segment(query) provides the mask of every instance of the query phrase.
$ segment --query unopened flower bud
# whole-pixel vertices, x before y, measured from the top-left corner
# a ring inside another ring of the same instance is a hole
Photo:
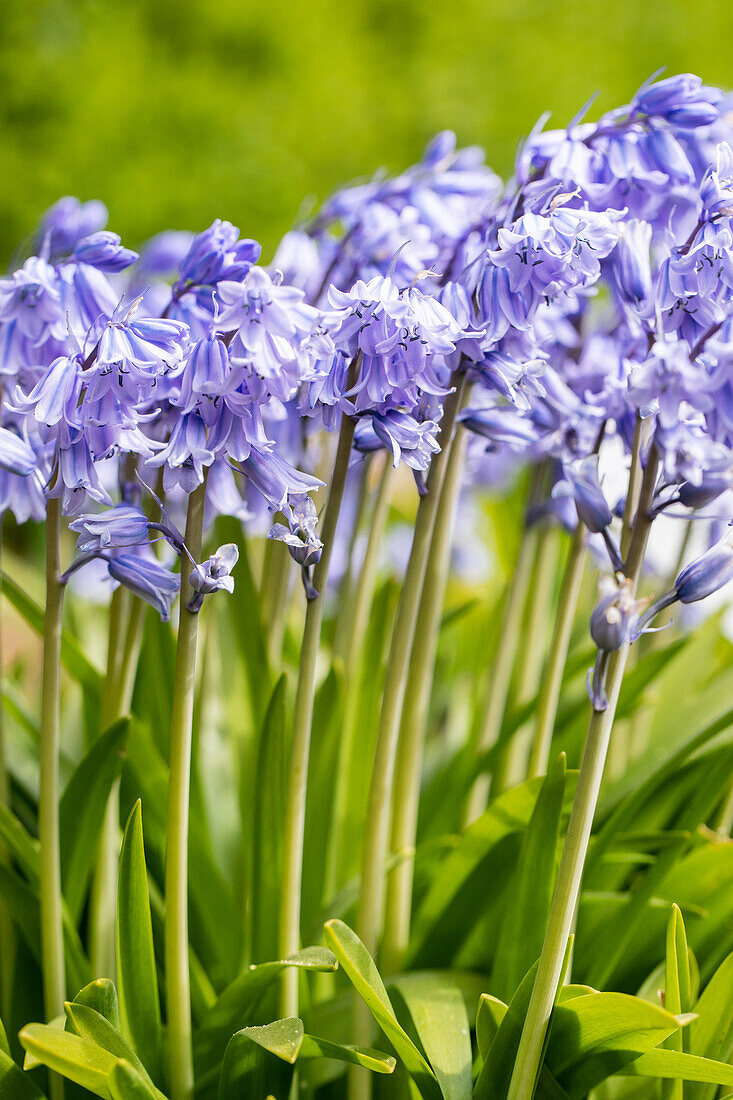
[[[634,598],[630,581],[626,580],[619,585],[610,578],[602,578],[600,587],[601,597],[592,614],[590,624],[591,636],[599,649],[608,652],[617,650],[632,639],[633,632],[638,616],[640,605]]]

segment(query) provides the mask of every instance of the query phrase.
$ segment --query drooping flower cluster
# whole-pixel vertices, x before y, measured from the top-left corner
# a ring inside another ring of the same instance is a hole
[[[4,379],[0,434],[0,494],[19,519],[41,518],[46,497],[60,497],[66,514],[88,510],[90,501],[106,506],[116,549],[80,546],[80,553],[109,552],[111,574],[123,577],[126,556],[140,559],[142,571],[163,568],[147,545],[162,532],[148,518],[143,536],[125,544],[125,532],[144,530],[137,478],[160,476],[167,509],[207,481],[207,516],[221,511],[244,518],[258,499],[285,518],[269,531],[288,545],[312,596],[311,572],[322,550],[314,493],[328,464],[318,429],[334,432],[345,416],[354,421],[354,462],[379,450],[414,470],[419,488],[438,449],[444,402],[461,373],[468,375],[470,398],[460,420],[472,436],[468,459],[469,484],[495,483],[525,462],[538,470],[530,515],[584,526],[614,572],[624,577],[617,517],[625,511],[624,489],[611,498],[601,474],[610,447],[643,467],[658,458],[660,471],[650,504],[653,515],[703,509],[733,486],[733,140],[724,94],[689,74],[647,82],[628,104],[590,123],[583,110],[564,130],[537,126],[520,148],[514,177],[504,188],[476,149],[457,150],[453,134],[438,134],[418,164],[399,175],[350,186],[335,193],[308,223],[286,234],[269,269],[260,265],[260,246],[220,219],[201,234],[163,233],[133,253],[108,229],[102,204],[62,198],[41,220],[34,256],[0,282],[0,373]],[[219,587],[219,565],[195,563],[202,594]],[[186,554],[166,519],[164,541]]]

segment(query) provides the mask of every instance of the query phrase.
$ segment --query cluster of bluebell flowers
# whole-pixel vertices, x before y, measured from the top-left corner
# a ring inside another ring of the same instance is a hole
[[[58,497],[80,535],[79,552],[106,556],[112,578],[137,590],[166,614],[170,611],[170,561],[155,542],[187,554],[179,535],[163,534],[138,480],[155,479],[171,510],[206,481],[207,515],[256,516],[259,500],[277,518],[268,535],[287,544],[313,596],[309,576],[322,551],[314,493],[323,485],[323,437],[348,417],[354,421],[353,463],[379,451],[412,469],[420,493],[439,441],[444,404],[462,374],[470,386],[460,420],[470,434],[467,486],[513,475],[520,464],[543,470],[541,500],[534,499],[531,517],[584,527],[621,586],[625,578],[619,526],[625,494],[608,499],[600,472],[608,448],[620,446],[642,468],[659,463],[650,507],[654,515],[692,514],[725,500],[733,479],[733,138],[727,97],[690,75],[648,81],[627,104],[590,123],[582,113],[561,129],[546,129],[544,118],[521,146],[514,176],[505,187],[475,148],[458,150],[452,133],[438,134],[419,163],[402,174],[342,188],[312,218],[284,237],[270,266],[261,265],[260,245],[220,219],[201,234],[161,233],[136,253],[107,228],[104,205],[64,197],[41,220],[34,254],[0,282],[0,505],[22,522],[43,517],[46,500]],[[229,587],[232,554],[221,552],[222,566],[194,562],[198,594]]]

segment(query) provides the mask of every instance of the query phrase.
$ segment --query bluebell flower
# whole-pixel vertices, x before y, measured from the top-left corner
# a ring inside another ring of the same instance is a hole
[[[148,541],[150,521],[146,515],[139,509],[129,505],[119,504],[100,513],[89,513],[80,515],[69,524],[69,528],[78,534],[77,546],[82,552],[101,551],[126,546],[140,545]]]
[[[157,234],[144,243],[141,249],[135,273],[136,280],[139,282],[148,277],[157,277],[169,275],[178,269],[191,247],[194,235],[187,231],[178,231],[168,230]]]
[[[187,605],[187,609],[195,614],[199,611],[205,595],[221,589],[231,594],[234,589],[234,578],[230,575],[240,555],[236,544],[230,543],[222,546],[204,562],[196,565],[190,575],[189,580],[194,592]]]
[[[38,458],[32,446],[24,439],[15,432],[5,427],[0,427],[0,470],[26,478],[38,468]]]
[[[384,446],[388,450],[395,468],[403,461],[412,469],[418,471],[428,471],[432,455],[441,450],[436,438],[440,425],[433,419],[420,420],[404,410],[389,409],[383,413],[376,413],[357,422],[354,445],[357,450],[367,453]]]
[[[83,238],[76,244],[71,258],[77,262],[90,265],[102,271],[113,273],[119,272],[130,266],[138,260],[138,253],[122,246],[119,235],[109,231],[99,231]]]
[[[319,594],[312,584],[312,570],[321,558],[323,544],[317,533],[317,525],[318,515],[312,499],[306,494],[297,494],[290,497],[285,509],[290,526],[279,523],[272,525],[267,534],[268,538],[283,542],[287,547],[291,557],[301,569],[301,576],[307,599],[315,599]]]
[[[256,241],[249,239],[239,239],[239,230],[229,222],[216,219],[208,229],[196,235],[180,265],[180,278],[174,288],[174,295],[180,295],[194,287],[204,286],[213,287],[222,280],[241,280],[260,256],[261,247]]]
[[[57,275],[54,268],[39,257],[30,257],[23,266],[8,277],[0,279],[0,322],[16,322],[18,332],[36,346],[52,336],[62,339],[66,332],[65,320]]]
[[[51,260],[57,260],[70,254],[81,239],[104,229],[108,219],[108,212],[104,204],[97,200],[91,200],[83,203],[75,197],[67,196],[62,198],[46,211],[40,223],[38,234],[39,246],[45,248]]]
[[[156,609],[164,622],[169,621],[172,605],[180,589],[180,576],[172,572],[147,553],[142,552],[135,554],[116,554],[108,559],[108,570],[111,577]]]
[[[722,92],[716,88],[704,86],[700,78],[691,74],[681,74],[662,79],[654,83],[643,85],[631,101],[631,110],[637,114],[652,117],[661,118],[678,127],[691,129],[712,124],[718,116],[718,106],[722,99]]]
[[[621,300],[631,306],[642,316],[648,316],[653,305],[652,296],[652,280],[650,248],[653,228],[646,222],[636,219],[632,219],[622,225],[618,243],[610,259],[610,264],[615,286]]]
[[[640,609],[644,606],[644,601],[637,601],[632,594],[630,581],[624,580],[619,584],[614,578],[602,577],[599,586],[600,598],[591,616],[590,629],[593,640],[602,652],[613,652],[632,640]]]
[[[591,533],[602,533],[611,523],[613,516],[600,484],[598,469],[598,456],[594,454],[564,465],[563,470],[563,479],[555,484],[552,491],[553,497],[570,496],[574,501],[579,519]]]
[[[252,446],[249,458],[235,464],[241,472],[266,501],[272,512],[281,511],[286,507],[290,495],[298,497],[321,487],[325,484],[319,479],[297,470],[274,451],[264,451]]]
[[[683,569],[676,578],[674,589],[677,599],[684,604],[693,603],[705,598],[722,588],[733,576],[733,529],[729,526],[722,538],[713,546]]]

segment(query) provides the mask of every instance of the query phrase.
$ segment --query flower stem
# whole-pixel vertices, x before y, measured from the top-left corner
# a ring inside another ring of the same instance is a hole
[[[364,461],[359,472],[359,480],[356,506],[347,557],[347,567],[341,583],[338,598],[338,605],[333,642],[333,657],[342,659],[346,665],[347,658],[346,649],[353,635],[351,627],[354,611],[354,600],[358,578],[354,576],[356,551],[365,511],[367,509],[370,462]]]
[[[547,624],[551,619],[557,561],[556,530],[552,527],[544,525],[539,529],[535,561],[526,615],[521,657],[517,671],[516,704],[521,706],[529,702],[537,693],[546,652]],[[493,770],[490,790],[492,799],[522,779],[526,770],[528,747],[531,726],[527,724],[499,751]]]
[[[60,665],[63,599],[63,586],[60,582],[60,542],[61,500],[48,499],[46,526],[46,602],[44,618],[42,682],[39,815],[41,944],[44,985],[44,1007],[46,1017],[49,1021],[63,1011],[66,989],[62,910],[59,834]],[[53,1100],[64,1095],[61,1077],[51,1073],[50,1080]]]
[[[179,626],[178,630],[170,740],[170,764],[166,840],[165,881],[165,959],[170,1088],[172,1100],[190,1100],[193,1092],[193,1068],[188,925],[188,834],[192,733],[198,616],[186,609],[191,593],[186,562],[182,560]],[[201,560],[206,487],[205,480],[189,495],[185,536],[185,542],[195,562]]]
[[[386,455],[372,514],[367,544],[355,585],[348,634],[343,643],[343,652],[346,689],[342,727],[339,745],[333,807],[323,895],[324,904],[328,904],[339,886],[344,868],[343,852],[349,845],[350,795],[358,712],[360,659],[372,602],[379,554],[388,515],[393,479],[393,465]]]
[[[545,1038],[554,1004],[557,988],[579,898],[582,875],[629,647],[625,645],[608,657],[606,684],[608,707],[602,711],[592,711],[581,762],[576,793],[571,812],[541,956],[518,1048],[507,1100],[532,1100],[540,1068]],[[637,510],[634,517],[625,570],[635,592],[638,583],[652,520],[650,512],[659,465],[656,451],[652,448],[644,472]]]
[[[464,467],[466,433],[459,426],[451,443],[436,516],[431,548],[423,585],[408,674],[409,689],[404,702],[395,770],[391,843],[392,851],[406,853],[414,849],[416,841],[422,762],[433,677],[450,562],[453,531]],[[414,860],[406,857],[388,875],[385,923],[382,962],[387,973],[395,973],[400,969],[408,943],[413,888]]]
[[[3,900],[0,904],[0,943],[3,947],[3,955],[0,968],[0,1009],[4,1020],[9,1020],[12,1006],[13,980],[15,957],[16,929],[9,910]],[[10,809],[11,801],[10,780],[8,766],[4,719],[4,711],[0,703],[0,802]],[[11,857],[6,844],[3,841],[0,845],[0,860],[4,865],[9,866]],[[0,676],[2,672],[2,630],[0,621]],[[2,574],[2,532],[0,527],[0,578]]]
[[[569,648],[571,633],[580,592],[585,562],[585,527],[579,523],[573,535],[563,577],[555,623],[539,695],[536,725],[530,751],[528,770],[528,778],[546,774],[551,748],[551,744],[565,665]]]
[[[286,546],[274,539],[267,539],[265,543],[263,563],[261,594],[261,610],[262,620],[267,636],[268,659],[272,668],[278,670],[282,662],[282,647],[286,621],[291,568],[291,559]]]
[[[316,676],[326,584],[336,528],[343,498],[355,426],[354,419],[344,415],[341,422],[332,478],[322,526],[323,551],[313,574],[313,583],[318,595],[307,603],[294,712],[284,833],[283,873],[279,933],[280,954],[283,958],[299,949],[306,794]],[[287,968],[283,974],[281,989],[281,1016],[286,1017],[298,1016],[298,968]]]
[[[644,425],[641,415],[637,414],[632,444],[631,463],[629,474],[629,480],[623,516],[620,546],[621,555],[625,556],[628,552],[631,537],[633,520],[637,507],[643,473],[641,462],[642,436]]]
[[[516,566],[508,585],[499,635],[500,641],[485,700],[483,714],[475,747],[476,757],[481,756],[498,741],[507,700],[511,679],[520,639],[524,610],[538,544],[539,533],[537,525],[524,526]],[[466,825],[475,821],[486,808],[491,778],[487,775],[478,775],[469,792],[464,812],[464,821]]]
[[[403,701],[405,696],[410,657],[441,488],[447,464],[455,420],[465,384],[465,375],[456,373],[451,382],[453,391],[446,400],[441,425],[440,439],[441,449],[433,458],[427,480],[427,493],[420,500],[416,518],[412,545],[392,636],[382,700],[379,728],[370,786],[362,863],[361,885],[357,919],[358,934],[371,954],[375,953],[381,925],[384,894],[384,867],[389,841],[393,781]],[[356,1029],[362,1034],[363,1024]]]

